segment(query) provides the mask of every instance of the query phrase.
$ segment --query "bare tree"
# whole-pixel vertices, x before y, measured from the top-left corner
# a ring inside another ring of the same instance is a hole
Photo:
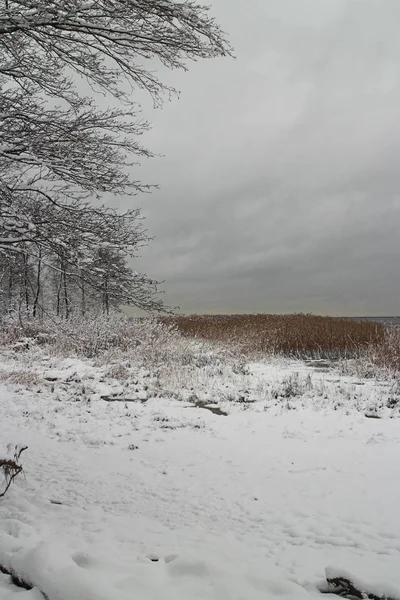
[[[0,37],[3,41],[5,59],[0,73],[24,83],[28,80],[51,96],[63,98],[73,105],[79,100],[75,85],[72,89],[67,68],[83,76],[94,85],[131,104],[130,93],[121,87],[121,77],[134,87],[140,87],[150,92],[155,101],[159,101],[161,94],[167,90],[174,91],[162,84],[146,62],[155,58],[168,68],[186,68],[186,59],[211,58],[230,54],[231,50],[221,30],[209,14],[209,8],[190,0],[179,2],[172,0],[1,0]]]
[[[167,310],[158,292],[158,283],[145,275],[136,273],[127,265],[128,260],[137,256],[141,249],[149,240],[138,209],[131,209],[122,214],[106,206],[94,207],[88,201],[76,200],[67,207],[54,205],[44,206],[39,198],[33,198],[28,202],[24,199],[14,207],[28,218],[34,237],[18,246],[19,253],[12,252],[9,247],[0,253],[0,278],[2,282],[3,296],[2,311],[8,312],[17,306],[35,317],[45,311],[55,311],[56,315],[67,318],[77,310],[84,315],[87,304],[92,308],[98,307],[106,313],[113,307],[123,304],[133,305],[146,310]],[[20,274],[15,281],[15,272]]]
[[[140,107],[132,101],[132,90],[139,88],[149,92],[155,103],[160,103],[163,94],[176,92],[159,80],[153,69],[158,63],[170,68],[186,68],[188,60],[231,55],[231,49],[221,30],[209,14],[208,8],[189,0],[178,2],[174,0],[0,0],[0,250],[20,253],[27,273],[30,263],[36,261],[36,282],[33,290],[29,290],[27,274],[25,279],[25,300],[29,305],[32,297],[37,311],[47,251],[59,259],[50,261],[51,267],[59,269],[59,299],[63,295],[65,312],[69,311],[68,278],[88,271],[80,264],[96,254],[99,242],[117,243],[98,236],[113,222],[113,236],[118,230],[120,250],[124,239],[128,239],[127,260],[147,238],[140,228],[131,224],[139,219],[137,210],[121,215],[91,203],[104,194],[136,194],[149,190],[150,186],[132,178],[133,168],[140,159],[152,156],[137,140],[147,129],[149,124],[140,118]],[[147,306],[150,292],[155,282],[141,276],[136,278],[137,298],[147,289],[147,300],[141,302]],[[114,107],[100,110],[95,101],[100,91]],[[71,228],[80,236],[80,244],[68,246]],[[82,81],[88,81],[91,91],[87,97],[81,93]]]
[[[137,136],[147,129],[147,124],[138,118],[138,106],[132,102],[132,88],[139,87],[148,91],[157,103],[165,91],[173,91],[158,80],[149,61],[156,60],[171,68],[186,67],[186,59],[207,58],[229,54],[230,49],[221,31],[208,13],[208,9],[193,2],[176,2],[171,0],[0,0],[0,166],[2,210],[10,220],[17,217],[12,209],[14,196],[21,193],[41,195],[49,202],[59,203],[79,194],[136,193],[148,188],[129,176],[135,158],[152,155],[137,142]],[[83,97],[79,92],[79,80],[82,76],[97,90],[117,97],[120,107],[101,111],[93,103],[93,97]],[[20,243],[22,222],[14,231],[1,240],[3,244]]]

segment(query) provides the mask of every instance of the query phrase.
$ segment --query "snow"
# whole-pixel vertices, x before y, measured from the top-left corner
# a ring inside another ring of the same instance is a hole
[[[23,375],[21,384],[0,384],[0,410],[2,445],[28,445],[21,458],[25,473],[0,501],[0,564],[38,588],[27,591],[14,587],[8,575],[0,575],[0,600],[43,600],[40,590],[51,600],[126,600],[133,598],[144,600],[243,600],[298,599],[318,596],[327,576],[346,576],[365,590],[400,600],[400,510],[400,421],[393,409],[385,407],[394,383],[362,380],[298,363],[256,363],[225,381],[228,391],[218,404],[229,416],[220,416],[195,405],[186,394],[154,397],[156,382],[152,374],[138,367],[134,381],[123,382],[107,374],[107,369],[88,360],[50,358],[32,363],[22,353],[16,360],[4,355],[0,372]],[[214,389],[204,398],[214,402],[224,385],[206,377],[207,367],[202,368],[198,383]],[[23,377],[34,371],[37,383],[28,385]],[[106,394],[118,398],[114,403],[100,399]],[[376,412],[380,419],[366,418],[365,411]],[[133,402],[117,401],[130,395]]]
[[[339,570],[333,567],[328,567],[326,570],[326,578],[330,580],[338,578],[342,579],[344,578],[352,582],[353,585],[362,593],[367,594],[365,593],[373,594],[379,597],[396,598],[400,598],[400,587],[395,587],[379,581],[372,579],[370,574],[368,580],[361,579],[353,574],[343,569]]]

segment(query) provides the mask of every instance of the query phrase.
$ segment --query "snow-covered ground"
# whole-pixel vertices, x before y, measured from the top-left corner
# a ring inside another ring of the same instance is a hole
[[[50,600],[195,600],[219,600],[296,599],[318,596],[327,572],[347,574],[374,593],[400,599],[400,426],[397,383],[342,377],[331,369],[286,362],[260,363],[229,373],[221,369],[221,381],[207,375],[207,365],[198,367],[198,390],[184,390],[177,379],[175,389],[164,394],[160,379],[141,367],[122,378],[92,361],[44,357],[28,364],[23,354],[2,357],[0,396],[1,438],[4,448],[8,442],[28,444],[29,448],[21,457],[25,473],[0,501],[0,564],[41,589]],[[0,575],[0,600],[43,600],[37,588],[27,591],[14,587],[8,575]],[[210,411],[198,402],[211,402],[222,411]]]

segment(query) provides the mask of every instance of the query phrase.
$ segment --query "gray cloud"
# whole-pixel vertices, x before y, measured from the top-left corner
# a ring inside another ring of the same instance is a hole
[[[398,33],[400,10],[399,0],[278,0],[213,0],[213,11],[230,35],[238,59],[191,64],[189,73],[167,72],[164,79],[182,91],[181,98],[165,105],[163,110],[147,111],[154,127],[144,140],[153,151],[166,155],[147,162],[138,173],[143,180],[160,183],[160,190],[140,199],[149,233],[157,238],[135,266],[166,282],[167,299],[187,311],[308,311],[336,314],[390,314],[399,313],[400,271],[398,232],[400,224],[400,71],[400,40]]]

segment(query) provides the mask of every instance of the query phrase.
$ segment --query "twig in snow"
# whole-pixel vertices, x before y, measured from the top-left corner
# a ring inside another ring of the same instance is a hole
[[[12,455],[13,451],[13,456],[9,458],[0,459],[0,470],[2,470],[4,475],[6,486],[3,492],[0,493],[0,498],[4,497],[17,475],[24,471],[23,470],[22,465],[19,464],[19,459],[23,451],[27,449],[27,447],[19,444],[13,447],[10,443],[7,448],[8,455]]]

